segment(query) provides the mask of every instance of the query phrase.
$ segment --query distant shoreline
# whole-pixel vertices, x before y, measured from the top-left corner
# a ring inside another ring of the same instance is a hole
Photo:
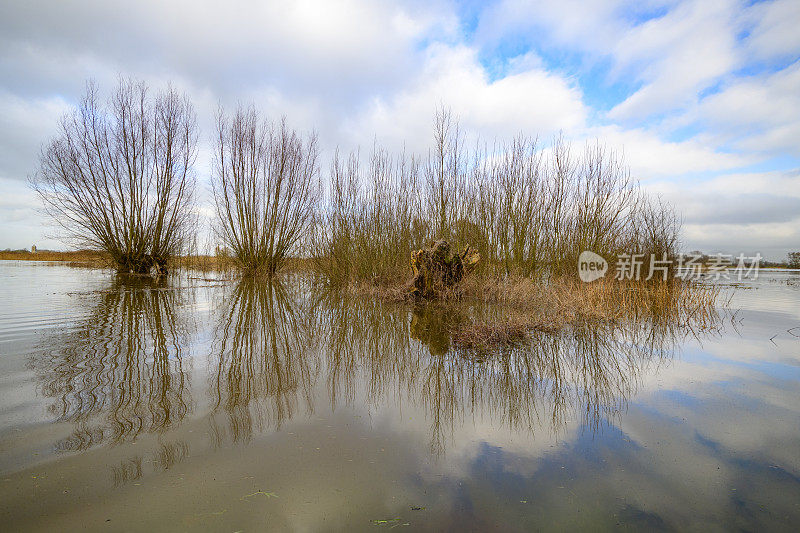
[[[50,261],[65,262],[79,266],[96,267],[101,268],[109,265],[109,259],[106,254],[88,250],[72,251],[66,252],[45,250],[33,252],[16,250],[18,251],[0,251],[0,260],[37,261],[41,261],[46,262]]]
[[[44,250],[33,252],[25,250],[17,250],[13,251],[0,251],[0,260],[43,261],[65,262],[78,266],[101,268],[114,268],[110,259],[105,253],[90,250],[68,251],[56,251]],[[179,263],[183,263],[182,259],[187,259],[191,257],[190,263],[192,267],[205,266],[202,270],[230,266],[219,264],[224,262],[214,256],[201,256],[182,256],[178,258]],[[771,265],[769,266],[761,266],[759,270],[777,270],[796,271],[800,270],[783,265]]]

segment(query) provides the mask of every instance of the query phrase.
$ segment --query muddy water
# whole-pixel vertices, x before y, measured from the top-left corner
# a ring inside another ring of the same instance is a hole
[[[493,310],[397,307],[340,298],[314,290],[306,279],[286,278],[280,284],[228,283],[177,278],[164,283],[122,282],[106,272],[21,262],[1,262],[0,267],[0,519],[3,530],[264,531],[375,530],[398,527],[414,530],[666,529],[723,530],[795,530],[800,522],[800,328],[800,292],[800,272],[770,272],[738,288],[711,328],[690,330],[665,320],[633,329],[595,330],[542,338],[496,357],[477,357],[454,350],[445,333],[450,323]]]

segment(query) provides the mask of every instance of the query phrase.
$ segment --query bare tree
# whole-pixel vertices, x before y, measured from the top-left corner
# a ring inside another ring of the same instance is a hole
[[[100,101],[96,85],[88,82],[86,93],[75,110],[62,118],[59,132],[41,152],[39,172],[32,178],[32,185],[43,201],[45,210],[62,230],[63,237],[79,246],[107,252],[120,272],[149,273],[153,267],[165,274],[167,259],[181,251],[191,236],[196,219],[191,210],[194,187],[193,165],[196,154],[196,117],[190,101],[171,87],[151,98],[145,83],[121,79],[115,92],[105,105]]]
[[[463,146],[464,140],[457,120],[453,118],[449,108],[441,107],[436,112],[434,119],[434,143],[433,152],[428,154],[428,164],[426,169],[427,205],[429,219],[435,222],[435,235],[440,238],[446,238],[450,236],[452,225],[458,217],[459,202],[462,198],[464,175],[466,171],[466,157]]]
[[[277,271],[290,253],[299,253],[311,233],[319,191],[318,149],[315,134],[305,139],[287,126],[284,118],[277,124],[261,118],[255,108],[240,108],[230,119],[221,111],[218,117],[218,132],[215,167],[212,182],[215,198],[217,218],[216,228],[219,238],[233,251],[244,272],[272,275]]]
[[[640,193],[631,215],[631,224],[630,237],[634,242],[629,245],[629,249],[636,250],[643,255],[642,272],[653,272],[650,260],[666,261],[667,270],[666,279],[673,279],[675,262],[679,250],[682,222],[681,218],[670,204],[666,203],[660,196],[652,197]]]

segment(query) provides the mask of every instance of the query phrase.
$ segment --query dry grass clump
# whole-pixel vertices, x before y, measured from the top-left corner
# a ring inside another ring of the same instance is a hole
[[[713,307],[721,291],[718,287],[687,282],[679,279],[667,281],[621,281],[610,279],[584,283],[570,277],[565,276],[542,281],[521,277],[478,279],[466,279],[461,288],[461,298],[501,304],[517,310],[555,313],[570,319],[582,319],[617,320],[667,314],[696,315]]]
[[[526,339],[531,330],[532,324],[519,320],[510,320],[505,322],[474,323],[453,331],[451,339],[454,346],[470,350],[491,351],[496,349],[515,345]]]
[[[627,325],[668,323],[687,328],[702,330],[712,326],[716,317],[716,303],[720,295],[720,288],[713,286],[703,286],[682,281],[667,282],[623,282],[608,280],[588,284],[574,281],[570,278],[557,278],[543,285],[525,277],[487,283],[477,279],[463,287],[463,297],[500,305],[504,312],[501,319],[460,323],[452,332],[453,344],[458,347],[480,351],[491,351],[520,341],[534,333],[556,333],[567,328],[582,328],[600,325]]]

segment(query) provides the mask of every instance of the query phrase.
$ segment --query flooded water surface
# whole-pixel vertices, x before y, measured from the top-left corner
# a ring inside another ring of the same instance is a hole
[[[800,272],[762,272],[758,280],[725,289],[733,294],[713,322],[701,328],[659,320],[629,328],[608,326],[534,338],[530,343],[489,356],[455,350],[446,333],[454,322],[499,311],[463,305],[457,308],[397,306],[318,291],[307,278],[288,276],[273,284],[178,277],[161,282],[120,280],[108,272],[25,262],[0,262],[0,522],[5,530],[215,531],[426,530],[520,531],[577,529],[692,530],[795,530],[800,524]]]

